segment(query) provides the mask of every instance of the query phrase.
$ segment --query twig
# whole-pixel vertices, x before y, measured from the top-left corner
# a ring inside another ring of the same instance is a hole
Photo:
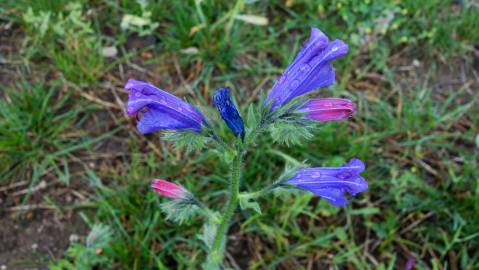
[[[254,90],[252,94],[247,101],[247,103],[251,103],[255,98],[257,98],[259,92],[265,84],[269,81],[270,77],[269,76],[265,78],[258,84],[258,85]]]
[[[0,188],[0,192],[2,192],[21,186],[26,185],[30,182],[23,180],[25,181],[15,182],[7,186],[3,187]]]
[[[38,185],[34,187],[21,190],[14,193],[11,195],[13,196],[24,195],[22,194],[32,193],[45,188],[48,186],[46,182],[45,181],[41,181]]]
[[[234,269],[241,270],[241,266],[240,268],[239,266],[236,262],[233,256],[227,251],[225,251],[225,254],[231,264],[231,265]]]
[[[23,211],[40,209],[51,210],[57,210],[57,208],[49,205],[41,204],[37,204],[33,205],[27,205],[11,207],[5,210],[10,211]]]
[[[67,81],[65,81],[66,84],[76,91],[80,95],[86,99],[90,101],[94,102],[101,105],[105,107],[114,108],[112,109],[122,110],[122,106],[119,106],[116,104],[102,100],[95,96],[89,94],[84,91],[79,87]]]
[[[181,82],[185,87],[189,93],[193,95],[194,99],[195,97],[196,99],[195,94],[191,86],[185,79],[182,72],[177,59],[177,55],[175,54],[173,54],[173,61],[177,74],[180,79]]]
[[[420,219],[415,221],[405,228],[399,232],[399,234],[403,234],[413,229],[419,225],[422,222],[426,219],[434,215],[434,212],[429,212]]]

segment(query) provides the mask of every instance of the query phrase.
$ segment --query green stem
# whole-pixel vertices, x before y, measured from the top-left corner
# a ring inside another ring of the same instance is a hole
[[[239,195],[241,198],[250,199],[256,199],[260,197],[264,196],[268,194],[272,191],[277,187],[280,185],[277,183],[275,183],[262,189],[257,191],[246,193],[242,193]]]
[[[216,233],[207,261],[207,269],[218,269],[222,262],[224,255],[225,244],[226,244],[224,239],[228,229],[230,221],[233,216],[238,204],[239,187],[240,183],[241,171],[240,173],[243,156],[243,151],[241,142],[238,141],[237,146],[236,155],[233,161],[231,172],[231,180],[230,185],[229,200],[226,207],[225,211],[223,214],[220,225],[218,227]]]

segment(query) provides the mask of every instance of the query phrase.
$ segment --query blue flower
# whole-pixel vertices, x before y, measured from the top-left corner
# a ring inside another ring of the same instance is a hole
[[[335,83],[335,72],[331,62],[336,59],[346,54],[349,46],[340,40],[329,41],[328,37],[317,28],[312,28],[310,37],[308,41],[298,54],[279,79],[273,86],[266,99],[266,103],[272,102],[271,110],[273,111],[277,108],[282,106],[296,97],[300,96],[319,88],[327,87]]]
[[[137,126],[138,130],[143,134],[154,132],[160,130],[183,130],[185,129],[200,132],[205,121],[203,115],[191,105],[183,100],[148,83],[130,79],[124,87],[130,92],[126,107],[126,111],[129,116],[134,116],[141,112]]]
[[[296,187],[307,190],[325,199],[334,205],[339,206],[343,206],[347,204],[347,199],[344,195],[346,192],[353,196],[368,189],[368,183],[359,175],[365,168],[364,164],[360,159],[353,158],[346,164],[340,167],[332,167],[306,168],[298,170],[292,178],[286,181],[286,183],[295,185]]]
[[[237,109],[231,99],[230,94],[230,89],[227,87],[222,87],[217,89],[213,95],[213,102],[220,114],[222,118],[230,129],[236,136],[240,135],[242,139],[244,139],[245,133],[243,121]]]

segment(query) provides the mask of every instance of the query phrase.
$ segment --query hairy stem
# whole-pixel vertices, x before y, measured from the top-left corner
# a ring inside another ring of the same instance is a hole
[[[218,269],[222,261],[224,256],[224,252],[226,241],[224,239],[228,229],[230,221],[233,216],[238,204],[238,198],[240,181],[241,173],[241,167],[243,156],[243,151],[241,142],[238,141],[237,146],[236,155],[233,161],[231,172],[229,199],[225,210],[221,219],[220,225],[218,227],[216,233],[207,261],[207,269]]]

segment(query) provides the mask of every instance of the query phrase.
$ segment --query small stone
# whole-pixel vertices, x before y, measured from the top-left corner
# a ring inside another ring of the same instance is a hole
[[[79,240],[79,236],[76,234],[71,234],[69,237],[69,241],[72,242],[78,242]]]
[[[187,47],[189,48],[182,49],[181,52],[185,54],[198,54],[199,52],[198,48],[194,47]]]
[[[31,248],[34,250],[38,249],[38,244],[34,243],[35,244],[32,244]]]
[[[43,180],[39,183],[38,188],[42,189],[46,187],[47,187],[47,183]]]
[[[1,265],[0,269],[3,270],[7,270],[7,266],[5,265]]]
[[[118,52],[119,51],[115,48],[117,47],[111,46],[113,47],[107,47],[103,48],[103,56],[109,58],[113,58],[117,56]]]

